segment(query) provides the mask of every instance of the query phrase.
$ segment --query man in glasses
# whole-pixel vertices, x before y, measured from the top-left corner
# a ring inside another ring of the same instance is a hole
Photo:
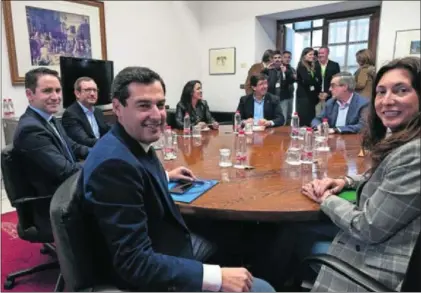
[[[70,106],[66,110],[63,114],[62,123],[68,136],[78,143],[89,147],[93,147],[97,140],[105,134],[110,128],[105,121],[102,111],[94,107],[98,99],[98,88],[94,80],[89,77],[81,77],[76,80],[74,87],[74,93],[76,97],[76,101]]]

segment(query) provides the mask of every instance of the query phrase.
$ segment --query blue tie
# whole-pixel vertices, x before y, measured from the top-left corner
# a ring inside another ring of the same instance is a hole
[[[67,151],[70,159],[72,163],[76,163],[75,162],[73,155],[66,142],[60,134],[57,127],[57,122],[55,118],[53,116],[50,120],[50,124],[54,130],[57,136],[58,136],[64,147]]]

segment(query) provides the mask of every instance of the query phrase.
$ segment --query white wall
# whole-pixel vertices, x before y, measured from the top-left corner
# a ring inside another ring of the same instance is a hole
[[[167,98],[170,106],[175,107],[177,101],[179,100],[182,88],[187,80],[198,78],[202,72],[199,63],[201,55],[200,32],[200,25],[199,16],[201,12],[199,2],[175,1],[160,2],[156,1],[105,1],[106,32],[108,59],[114,61],[114,68],[115,74],[126,66],[141,65],[150,67],[161,74],[167,86]],[[12,86],[11,82],[3,16],[2,13],[2,28],[1,32],[2,44],[1,73],[2,83],[2,97],[11,96],[14,101],[16,115],[20,115],[25,111],[27,104],[23,86]]]
[[[393,57],[394,44],[395,40],[395,33],[397,30],[420,29],[420,1],[383,1],[381,11],[380,26],[378,42],[377,59],[377,65],[380,66],[386,62],[390,61]]]
[[[203,71],[201,79],[204,86],[204,95],[213,110],[235,111],[239,99],[245,92],[238,87],[245,81],[249,67],[254,63],[259,61],[265,46],[271,45],[270,41],[271,37],[261,20],[261,15],[265,19],[285,19],[330,13],[373,6],[382,4],[379,38],[377,56],[377,64],[381,64],[393,58],[393,47],[396,30],[420,28],[420,1],[285,1],[219,1],[215,2],[205,1],[202,5],[202,63]],[[209,67],[208,52],[209,48],[228,47],[236,47],[237,56],[236,75],[212,76],[208,74]],[[241,68],[240,64],[248,63],[246,68]]]

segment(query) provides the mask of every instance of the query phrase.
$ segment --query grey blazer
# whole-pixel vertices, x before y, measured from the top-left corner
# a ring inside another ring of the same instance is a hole
[[[420,166],[420,139],[418,138],[396,149],[384,159],[369,179],[367,180],[361,175],[352,178],[360,183],[357,192],[357,206],[345,200],[335,196],[328,197],[321,205],[322,211],[342,230],[337,234],[327,253],[337,257],[362,270],[393,290],[399,291],[420,230],[421,215]],[[312,291],[346,291],[350,292],[365,291],[364,289],[326,267],[322,266]]]

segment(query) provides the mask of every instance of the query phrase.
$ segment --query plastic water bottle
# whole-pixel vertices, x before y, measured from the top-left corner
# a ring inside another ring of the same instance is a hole
[[[313,162],[313,132],[311,128],[309,126],[306,130],[306,131],[304,139],[304,144],[302,152],[302,156],[301,160],[303,164],[312,164]]]
[[[321,131],[323,136],[324,137],[326,142],[327,142],[329,135],[329,127],[330,127],[328,123],[328,119],[327,118],[323,118],[322,123]]]
[[[10,117],[14,117],[15,116],[15,112],[13,102],[11,98],[8,98],[8,102],[9,112]]]
[[[234,115],[234,133],[238,133],[241,128],[241,115],[239,111],[236,111]]]
[[[298,138],[299,136],[300,126],[300,122],[299,117],[297,112],[294,112],[291,118],[291,137],[294,138]]]
[[[245,133],[243,129],[238,130],[238,137],[236,138],[235,151],[236,161],[236,165],[244,166],[246,165],[247,157],[247,145]]]
[[[185,137],[190,137],[191,135],[191,124],[190,117],[188,113],[186,113],[184,118],[183,135]]]

